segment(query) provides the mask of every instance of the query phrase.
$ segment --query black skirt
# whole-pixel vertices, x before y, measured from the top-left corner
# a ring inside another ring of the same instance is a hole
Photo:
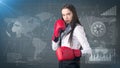
[[[59,68],[80,68],[80,57],[76,57],[76,58],[72,60],[62,61],[59,62]]]

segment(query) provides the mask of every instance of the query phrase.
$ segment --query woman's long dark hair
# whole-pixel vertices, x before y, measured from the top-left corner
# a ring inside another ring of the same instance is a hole
[[[72,46],[72,40],[74,28],[75,28],[77,24],[81,25],[80,21],[79,21],[75,7],[71,4],[66,4],[62,7],[61,12],[63,8],[64,10],[66,8],[70,10],[73,14],[72,20],[70,24],[71,26],[70,39],[69,37],[70,46]],[[62,17],[62,19],[63,19],[63,18]]]

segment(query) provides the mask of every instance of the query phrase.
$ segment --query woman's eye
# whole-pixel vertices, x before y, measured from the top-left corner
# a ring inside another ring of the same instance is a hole
[[[70,15],[70,13],[66,14],[69,15]]]

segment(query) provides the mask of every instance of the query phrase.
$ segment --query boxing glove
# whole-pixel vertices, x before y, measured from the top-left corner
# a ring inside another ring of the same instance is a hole
[[[75,57],[81,57],[82,55],[82,54],[81,50],[77,49],[73,49]]]
[[[77,49],[72,49],[68,47],[62,46],[63,47],[59,47],[56,51],[56,55],[59,62],[60,61],[71,60],[75,58],[80,58],[82,55],[81,50]]]
[[[60,37],[61,31],[62,33],[65,29],[66,28],[65,23],[63,20],[59,19],[55,22],[54,26],[54,30],[52,38],[52,41],[53,39],[56,43],[58,40],[59,35]]]
[[[71,60],[75,58],[74,53],[74,52],[71,48],[63,46],[61,47],[60,47],[56,50],[56,54],[58,61],[60,61]]]

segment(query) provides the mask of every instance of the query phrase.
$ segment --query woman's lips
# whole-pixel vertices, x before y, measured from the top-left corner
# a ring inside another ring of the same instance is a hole
[[[68,21],[70,20],[65,20],[66,23],[70,22]]]

